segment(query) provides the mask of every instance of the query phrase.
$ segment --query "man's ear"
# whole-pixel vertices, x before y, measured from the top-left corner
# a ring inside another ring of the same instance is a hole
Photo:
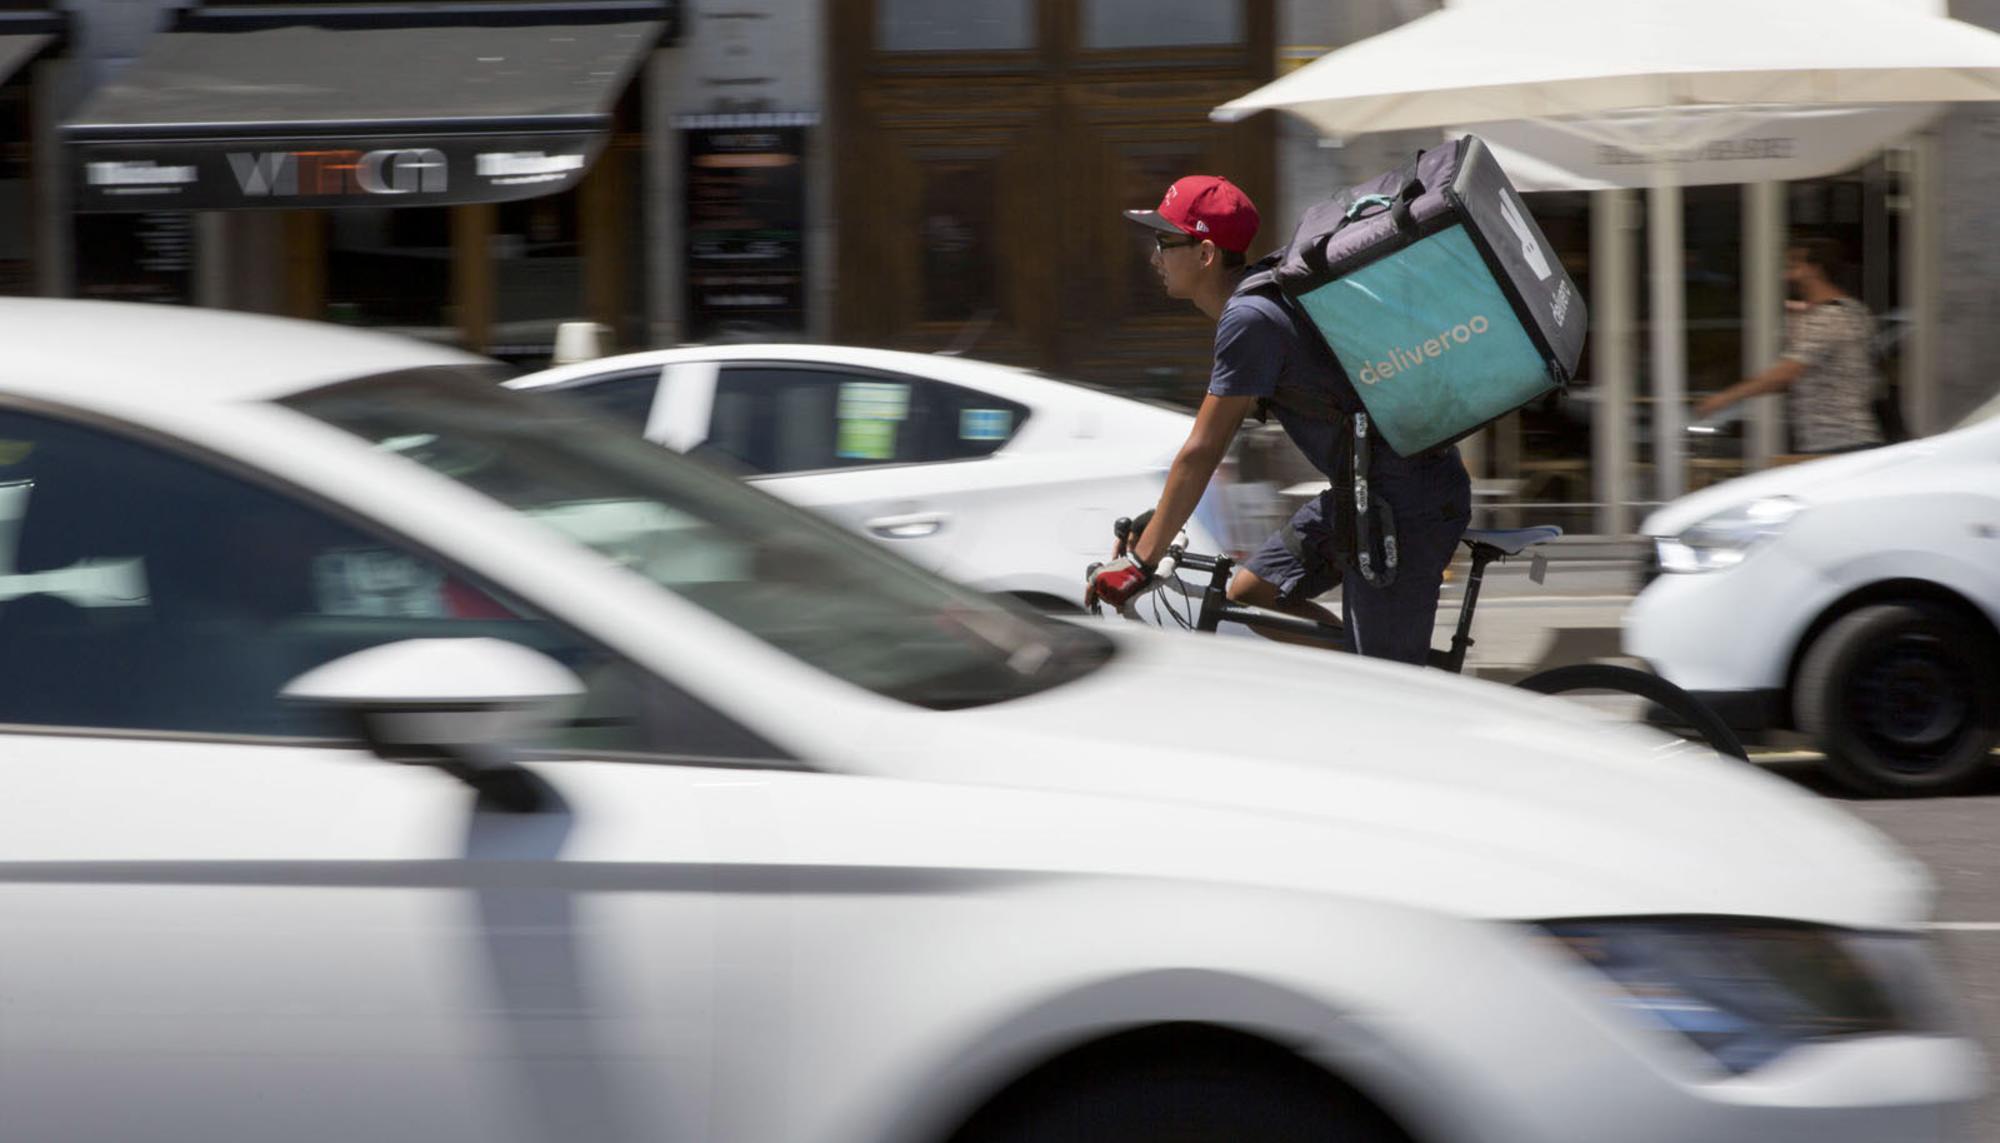
[[[1202,268],[1206,269],[1216,264],[1220,257],[1220,250],[1212,240],[1204,239],[1200,245]]]

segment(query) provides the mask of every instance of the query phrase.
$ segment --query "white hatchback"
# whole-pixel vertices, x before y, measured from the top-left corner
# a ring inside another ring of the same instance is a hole
[[[816,345],[771,344],[688,348],[634,353],[568,365],[509,381],[512,387],[554,390],[589,402],[647,438],[749,478],[766,490],[892,547],[914,562],[984,591],[1011,593],[1050,610],[1072,609],[1080,602],[1086,563],[1109,557],[1113,520],[1154,507],[1171,461],[1193,426],[1190,414],[1005,366],[951,356]],[[1237,486],[1227,460],[1187,527],[1186,545],[1197,552],[1241,551],[1263,540],[1269,514],[1253,488]]]
[[[950,583],[788,504],[606,426],[587,409],[500,387],[478,358],[341,329],[170,308],[0,300],[0,487],[11,489],[0,590],[0,1134],[22,1140],[830,1143],[1129,1140],[1486,1143],[1856,1143],[1938,1141],[1985,1080],[1922,931],[1933,896],[1924,872],[1850,817],[1785,783],[1636,727],[1613,730],[1511,688],[1349,657],[1060,621]]]
[[[1941,793],[1979,778],[2000,735],[2000,396],[1942,435],[1759,473],[1694,493],[1652,514],[1642,528],[1655,541],[1658,572],[1625,615],[1624,647],[1673,682],[1704,700],[1743,732],[1802,730],[1824,754],[1831,772],[1859,791],[1898,794]]]

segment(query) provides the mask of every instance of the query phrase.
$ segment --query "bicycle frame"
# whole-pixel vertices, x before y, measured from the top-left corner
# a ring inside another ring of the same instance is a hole
[[[1233,604],[1227,597],[1228,582],[1236,564],[1228,556],[1206,556],[1169,548],[1174,570],[1185,569],[1206,572],[1210,575],[1201,595],[1194,630],[1213,634],[1223,622],[1235,623],[1252,629],[1287,633],[1334,649],[1347,650],[1345,632],[1340,628],[1312,620],[1278,615]],[[1484,544],[1471,544],[1471,566],[1465,592],[1449,650],[1431,650],[1428,665],[1461,674],[1468,651],[1475,642],[1470,633],[1486,568],[1493,560],[1505,557],[1503,552]],[[1161,578],[1171,578],[1172,570]]]

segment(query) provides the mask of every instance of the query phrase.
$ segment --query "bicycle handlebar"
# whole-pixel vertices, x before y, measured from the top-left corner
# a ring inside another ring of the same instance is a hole
[[[1156,578],[1162,579],[1171,577],[1177,569],[1182,567],[1199,571],[1213,571],[1218,565],[1219,557],[1187,553],[1181,545],[1169,545],[1166,556],[1159,562],[1153,573]],[[1129,517],[1119,517],[1114,522],[1114,532],[1122,548],[1138,538],[1132,535],[1134,520]]]

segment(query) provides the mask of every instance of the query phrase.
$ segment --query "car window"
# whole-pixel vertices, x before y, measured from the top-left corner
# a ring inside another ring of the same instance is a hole
[[[585,681],[588,693],[575,720],[551,745],[572,749],[775,756],[661,682],[510,599],[415,552],[266,486],[125,436],[34,415],[0,411],[0,722],[203,733],[346,737],[323,713],[278,698],[284,685],[304,671],[365,647],[414,637],[491,636],[530,646],[566,664]]]
[[[917,381],[920,432],[919,458],[928,462],[973,459],[992,454],[1012,439],[1030,414],[1027,406],[988,393],[932,379]]]
[[[656,396],[660,390],[661,371],[657,366],[640,371],[616,374],[550,390],[565,398],[582,401],[630,429],[635,435],[644,435]]]
[[[1096,669],[1112,652],[1104,635],[1042,616],[949,582],[802,510],[660,447],[612,433],[587,410],[534,393],[493,387],[464,369],[432,368],[361,379],[286,398],[285,405],[449,478],[598,553],[787,654],[845,682],[906,702],[942,709],[998,702],[1062,684]]]
[[[773,366],[736,366],[723,369],[717,379],[707,440],[693,452],[698,457],[718,456],[754,474],[772,474],[913,461],[918,458],[912,418],[912,384],[904,380],[830,370]]]
[[[926,378],[812,366],[741,365],[724,367],[717,380],[708,439],[692,453],[740,475],[790,473],[867,465],[971,459],[989,455],[1009,441],[1027,417],[1028,407],[971,389]]]

